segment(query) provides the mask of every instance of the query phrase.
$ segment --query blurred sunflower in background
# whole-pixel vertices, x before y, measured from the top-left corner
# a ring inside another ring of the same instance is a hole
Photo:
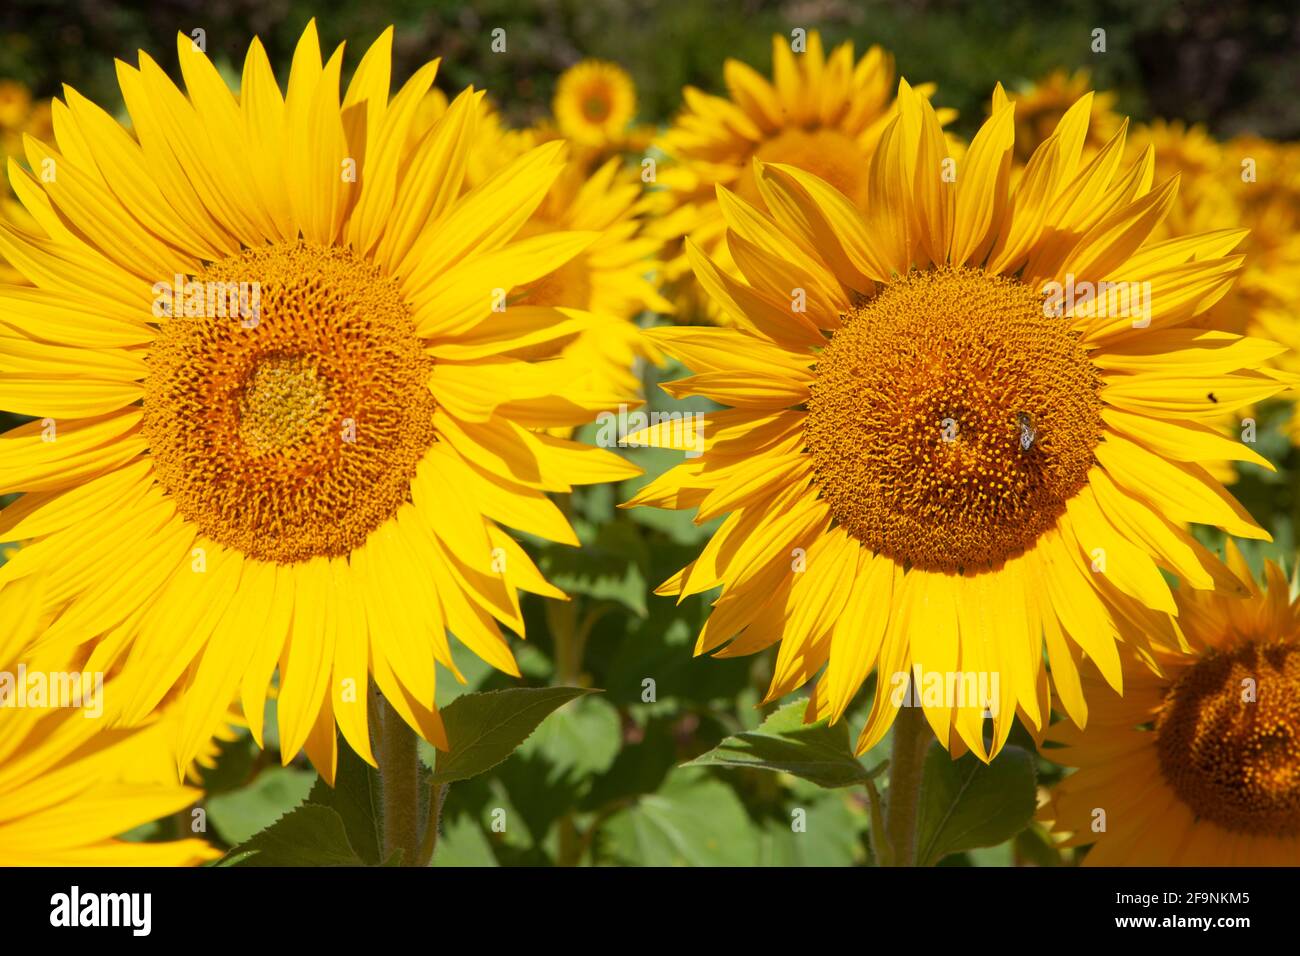
[[[663,240],[651,235],[648,203],[637,168],[613,154],[594,169],[590,164],[596,150],[579,150],[570,157],[543,200],[520,230],[521,238],[577,231],[597,233],[597,237],[581,252],[562,265],[519,290],[518,303],[531,306],[580,308],[590,315],[586,326],[563,339],[544,343],[542,349],[556,350],[573,363],[573,373],[598,390],[634,393],[641,387],[636,367],[639,360],[661,361],[661,356],[635,321],[645,311],[669,313],[673,306],[659,294]],[[487,98],[480,102],[478,125],[467,162],[465,190],[475,188],[481,181],[529,151],[553,140],[554,127],[546,124],[523,129],[509,128]],[[431,124],[446,111],[447,99],[435,89],[422,109],[425,123]]]
[[[615,319],[594,324],[562,346],[561,352],[590,380],[633,393],[640,385],[635,366],[639,360],[659,361],[659,351],[633,320],[644,311],[671,312],[673,307],[657,292],[656,281],[663,264],[657,259],[664,243],[647,233],[646,204],[638,174],[615,156],[588,176],[580,162],[571,162],[557,179],[546,199],[522,230],[523,235],[542,235],[573,230],[598,232],[598,238],[569,262],[521,290],[520,302],[539,307],[572,303],[596,316]]]
[[[35,101],[26,86],[13,80],[0,80],[0,159],[8,165],[10,157],[18,158],[23,155],[23,137],[27,135],[46,140],[53,134],[50,103]],[[6,176],[0,178],[0,214],[5,220],[21,224],[30,229],[33,225],[31,218],[15,199]],[[0,281],[24,285],[23,276],[0,257]]]
[[[1248,315],[1246,321],[1249,334],[1271,337],[1290,346],[1275,364],[1292,378],[1293,388],[1288,396],[1295,404],[1290,425],[1290,438],[1294,445],[1300,445],[1300,143],[1279,143],[1260,138],[1242,136],[1225,143],[1225,177],[1232,187],[1242,221],[1251,230],[1246,242],[1248,268],[1242,278],[1241,307]]]
[[[1300,859],[1300,603],[1277,563],[1267,562],[1264,586],[1256,584],[1236,545],[1228,543],[1228,564],[1249,587],[1248,597],[1178,590],[1179,627],[1188,644],[1188,652],[1154,648],[1149,666],[1126,653],[1123,699],[1109,692],[1092,666],[1085,666],[1081,680],[1092,707],[1086,729],[1059,722],[1046,735],[1045,757],[1077,770],[1054,787],[1038,815],[1063,837],[1062,846],[1091,845],[1084,865],[1206,866],[1295,865]]]
[[[1123,685],[1119,643],[1177,642],[1168,617],[1178,612],[1164,570],[1194,588],[1243,593],[1245,586],[1185,529],[1192,522],[1252,539],[1269,537],[1203,466],[1207,460],[1265,460],[1203,424],[1221,412],[1272,396],[1284,386],[1259,370],[1282,346],[1196,326],[1197,319],[1227,292],[1241,268],[1239,229],[1152,241],[1177,194],[1176,178],[1153,186],[1153,155],[1123,166],[1124,126],[1089,160],[1084,157],[1092,98],[1071,107],[1011,187],[1015,107],[1000,88],[954,182],[940,122],[927,100],[901,82],[898,115],[886,125],[870,165],[866,213],[827,181],[789,164],[754,164],[754,181],[767,213],[724,186],[717,190],[730,255],[744,277],[735,279],[691,239],[686,246],[698,279],[729,315],[735,329],[655,329],[654,339],[696,375],[662,386],[674,397],[701,395],[730,408],[707,417],[705,451],[645,486],[628,504],[695,510],[699,522],[729,514],[697,559],[658,589],[682,597],[721,588],[695,649],[732,657],[780,644],[766,700],[779,698],[817,676],[808,715],[838,720],[873,667],[879,673],[874,704],[856,747],[862,753],[881,739],[899,711],[888,690],[896,674],[999,673],[994,699],[958,706],[925,698],[925,716],[943,746],[987,759],[1003,746],[1017,711],[1033,734],[1042,733],[1052,709],[1043,649],[1060,706],[1080,726],[1088,719],[1077,663],[1086,654],[1117,692]],[[1098,310],[1090,299],[1050,304],[1048,284],[1105,280],[1149,284],[1149,309]],[[661,424],[632,438],[686,450],[672,428]],[[991,747],[984,739],[985,707],[994,717]]]
[[[557,82],[552,107],[555,124],[560,134],[580,146],[603,148],[622,142],[636,114],[637,108],[635,85],[625,70],[611,62],[590,59],[581,61],[563,72]]]
[[[1231,290],[1199,319],[1203,326],[1277,341],[1289,347],[1271,363],[1294,384],[1300,371],[1295,350],[1300,340],[1300,246],[1300,148],[1247,137],[1219,143],[1201,126],[1175,121],[1156,120],[1136,127],[1130,140],[1129,157],[1135,159],[1148,147],[1155,151],[1157,178],[1180,175],[1180,193],[1159,233],[1166,237],[1190,232],[1241,228],[1243,236],[1238,249],[1244,257],[1242,274]],[[1249,406],[1222,414],[1216,427],[1236,439],[1243,438],[1242,421],[1257,419],[1259,409]],[[1236,468],[1219,464],[1214,471],[1222,481],[1236,481]]]
[[[39,573],[46,582],[36,612],[55,618],[37,646],[57,654],[94,641],[87,667],[106,672],[121,667],[122,722],[142,722],[174,688],[183,688],[173,746],[176,767],[186,768],[236,697],[259,744],[267,689],[278,666],[281,751],[286,762],[304,747],[324,778],[334,777],[337,725],[352,748],[373,763],[366,720],[370,676],[392,709],[434,745],[449,745],[434,705],[435,659],[456,675],[448,632],[497,669],[519,674],[500,625],[523,635],[517,590],[563,598],[500,525],[576,545],[576,537],[547,494],[637,473],[616,455],[541,432],[581,423],[633,396],[592,387],[558,345],[598,320],[584,310],[517,304],[523,289],[560,268],[601,238],[594,230],[522,233],[565,166],[562,143],[529,150],[468,191],[463,190],[482,94],[465,89],[420,136],[412,128],[438,67],[428,63],[390,99],[391,29],[363,57],[340,101],[341,47],[323,63],[314,22],[301,34],[283,95],[258,40],[249,47],[238,99],[187,36],[177,40],[187,96],[148,55],[117,70],[133,133],[71,89],[53,105],[57,146],[26,140],[29,166],[58,170],[47,182],[11,163],[11,183],[41,233],[0,223],[0,251],[35,287],[0,286],[0,407],[37,419],[0,436],[0,492],[25,492],[0,515],[0,537],[33,540],[0,570],[0,594]],[[211,309],[213,291],[258,288],[257,308]]]
[[[167,727],[155,719],[135,728],[106,729],[107,714],[92,717],[83,698],[82,707],[18,706],[12,700],[0,706],[0,866],[186,866],[213,860],[221,854],[202,839],[149,842],[121,840],[119,836],[137,827],[184,810],[199,799],[202,791],[177,785]],[[6,675],[82,671],[82,661],[55,653],[26,657],[22,649],[37,635],[39,579],[31,576],[8,588],[0,601],[6,627],[0,635],[0,671]],[[116,692],[111,680],[102,685],[96,707]],[[19,693],[16,687],[7,687],[6,695]]]
[[[41,138],[52,134],[52,118],[50,102],[35,100],[26,86],[14,80],[0,80],[0,149],[5,157],[22,155],[22,141],[25,134]]]
[[[1016,160],[1026,163],[1040,145],[1053,133],[1064,114],[1082,98],[1090,95],[1090,119],[1085,141],[1085,155],[1090,158],[1090,151],[1102,148],[1115,134],[1125,119],[1115,112],[1116,95],[1108,91],[1094,91],[1090,72],[1085,69],[1071,71],[1059,69],[1021,88],[1010,91],[1009,96],[1016,107]]]
[[[681,241],[687,237],[730,273],[736,272],[724,239],[726,224],[716,192],[723,185],[748,203],[762,207],[763,198],[753,175],[753,160],[791,165],[819,176],[861,208],[868,199],[868,165],[882,133],[896,112],[894,58],[876,45],[856,60],[852,42],[842,43],[826,56],[818,31],[810,31],[805,52],[794,54],[789,37],[772,36],[773,79],[769,81],[746,63],[729,58],[723,67],[728,96],[713,96],[689,85],[683,89],[684,108],[657,144],[667,158],[657,178],[654,233],[675,245],[664,272],[667,282],[686,280],[675,296],[680,320],[689,320],[697,311],[723,322],[726,314],[709,297],[699,297],[690,279],[690,264]],[[938,111],[941,122],[951,118],[951,111]],[[917,88],[926,95],[930,87]]]

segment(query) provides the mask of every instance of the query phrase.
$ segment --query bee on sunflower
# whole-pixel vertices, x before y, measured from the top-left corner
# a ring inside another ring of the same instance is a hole
[[[628,504],[696,510],[698,521],[727,516],[697,559],[658,588],[680,598],[719,589],[695,652],[742,656],[779,643],[767,701],[814,681],[808,715],[838,721],[870,672],[877,671],[877,693],[856,749],[863,753],[882,738],[900,711],[886,689],[899,674],[998,674],[994,699],[963,704],[940,694],[923,700],[924,717],[943,746],[989,759],[1004,745],[1017,713],[1035,736],[1045,729],[1055,695],[1067,716],[1082,724],[1088,713],[1077,670],[1085,654],[1115,690],[1122,690],[1121,643],[1173,642],[1169,619],[1178,609],[1163,571],[1196,588],[1242,592],[1246,586],[1187,531],[1188,523],[1205,523],[1246,538],[1269,537],[1203,466],[1216,459],[1266,461],[1203,424],[1224,410],[1260,401],[1284,386],[1257,370],[1282,347],[1194,325],[1240,273],[1239,229],[1151,241],[1177,192],[1177,179],[1152,185],[1153,155],[1123,167],[1124,127],[1090,160],[1083,159],[1091,104],[1086,97],[1069,109],[1012,187],[1015,109],[1001,87],[955,178],[936,111],[904,81],[870,165],[866,212],[828,182],[790,164],[755,163],[752,176],[765,212],[724,186],[717,189],[728,249],[743,278],[734,278],[692,240],[686,246],[697,276],[736,327],[653,329],[656,342],[696,374],[663,387],[673,396],[699,395],[729,407],[707,417],[705,451],[643,487]],[[1049,307],[1053,288],[1103,281],[1137,283],[1147,291],[1147,309],[1108,309],[1086,294]],[[631,439],[662,447],[682,446],[662,425]]]

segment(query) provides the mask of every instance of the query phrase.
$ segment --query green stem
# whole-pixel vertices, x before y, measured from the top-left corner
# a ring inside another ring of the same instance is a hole
[[[379,700],[376,707],[377,758],[380,778],[383,845],[383,858],[387,861],[398,848],[403,851],[402,866],[418,866],[421,848],[419,809],[419,762],[416,734],[385,700]]]
[[[437,786],[434,792],[431,796],[428,819],[425,826],[425,831],[417,861],[418,866],[427,867],[430,863],[436,850],[441,823],[442,810],[450,784],[443,783]]]
[[[561,686],[578,684],[580,679],[583,638],[580,633],[582,629],[577,620],[577,599],[569,602],[548,601],[546,608],[548,623],[555,646],[555,664],[553,682]],[[573,812],[569,810],[562,815],[557,824],[558,841],[557,862],[558,866],[577,866],[580,862],[581,842]]]
[[[557,865],[563,867],[575,867],[580,865],[583,848],[583,842],[572,813],[568,812],[558,822],[558,844]]]
[[[555,654],[554,683],[558,685],[567,685],[576,683],[581,667],[577,637],[577,599],[569,602],[552,601],[547,603],[546,610],[547,622],[554,642]]]
[[[888,865],[906,867],[917,866],[916,854],[917,826],[920,793],[926,752],[933,737],[926,722],[923,711],[919,706],[905,706],[900,709],[893,728],[893,739],[890,763],[890,782],[888,794],[888,807],[885,829],[890,851]]]
[[[868,797],[870,826],[869,832],[870,846],[877,866],[892,866],[892,855],[885,832],[883,801],[873,779],[869,779],[864,782]]]

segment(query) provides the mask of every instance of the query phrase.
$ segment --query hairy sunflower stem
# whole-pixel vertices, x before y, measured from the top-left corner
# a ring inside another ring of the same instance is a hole
[[[883,801],[873,779],[867,779],[864,784],[867,793],[870,824],[870,844],[877,866],[887,866],[892,865],[891,849],[885,831]]]
[[[380,699],[375,709],[377,720],[377,757],[381,787],[383,857],[386,861],[399,849],[403,850],[402,866],[417,866],[422,855],[419,812],[419,761],[416,734],[387,701]]]
[[[890,769],[887,812],[885,827],[889,850],[887,865],[905,867],[916,866],[917,821],[926,752],[933,737],[920,707],[905,706],[900,709],[894,725]]]
[[[429,866],[436,850],[441,824],[442,811],[450,784],[443,783],[437,786],[431,796],[428,817],[426,822],[424,835],[416,865],[423,867]]]

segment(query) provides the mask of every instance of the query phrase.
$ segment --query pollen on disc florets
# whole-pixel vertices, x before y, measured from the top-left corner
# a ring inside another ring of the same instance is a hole
[[[257,310],[235,314],[186,314],[178,297],[174,315],[164,320],[148,357],[143,423],[157,477],[182,514],[212,539],[252,557],[284,563],[347,554],[410,498],[409,484],[419,460],[434,440],[434,400],[427,385],[433,365],[417,336],[412,316],[395,282],[347,249],[285,243],[250,250],[209,265],[192,283],[257,283]]]
[[[1271,639],[1243,642],[1229,650],[1213,650],[1183,673],[1168,690],[1155,727],[1161,773],[1180,799],[1198,816],[1236,833],[1283,837],[1300,835],[1300,642]]]
[[[876,297],[850,310],[819,358],[805,424],[805,439],[814,461],[816,483],[839,524],[866,546],[913,567],[948,572],[994,567],[1028,549],[1061,515],[1069,498],[1085,483],[1101,433],[1100,379],[1077,337],[1058,317],[1045,315],[1042,297],[1016,280],[972,269],[946,268],[909,273],[884,287]]]

